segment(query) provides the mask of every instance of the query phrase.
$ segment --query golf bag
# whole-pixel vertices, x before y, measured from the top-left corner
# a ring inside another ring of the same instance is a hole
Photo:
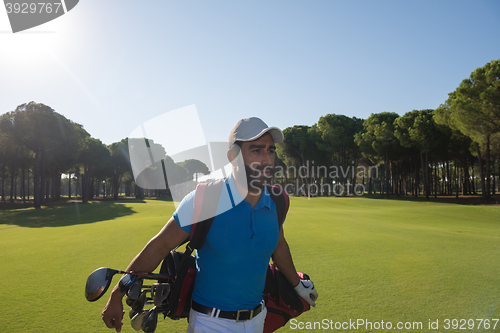
[[[191,251],[182,252],[172,251],[164,260],[160,272],[162,274],[168,274],[175,275],[175,278],[172,284],[171,293],[164,304],[165,311],[163,312],[164,316],[175,320],[188,317],[191,306],[191,295],[194,287],[194,283],[196,276],[196,268],[195,257],[191,255]],[[163,282],[169,282],[167,279]]]
[[[191,306],[191,297],[196,277],[196,267],[195,258],[192,254],[193,250],[202,247],[213,221],[223,185],[222,180],[212,183],[199,184],[196,189],[194,203],[193,222],[200,216],[212,216],[200,222],[192,224],[189,238],[183,244],[189,241],[184,252],[172,250],[163,261],[160,271],[161,274],[168,274],[175,275],[175,280],[159,281],[172,283],[171,292],[163,307],[163,315],[172,319],[188,318]],[[285,277],[274,265],[270,264],[268,268],[264,293],[264,298],[268,312],[265,323],[264,332],[270,333],[285,325],[289,319],[297,316],[310,309],[309,304],[298,295]],[[283,223],[289,207],[289,197],[278,187],[268,185],[267,189],[276,206],[279,226]],[[310,279],[305,273],[297,273],[301,279]]]
[[[265,321],[263,333],[270,333],[275,331],[286,324],[290,319],[298,316],[302,313],[310,309],[309,303],[300,297],[286,278],[278,269],[274,264],[269,264],[266,278],[266,282],[264,292],[264,298],[268,312]],[[303,280],[308,280],[310,279],[308,275],[298,271],[299,278]]]

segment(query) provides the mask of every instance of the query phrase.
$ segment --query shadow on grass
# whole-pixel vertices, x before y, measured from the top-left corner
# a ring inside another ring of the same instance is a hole
[[[120,202],[112,201],[96,201],[84,204],[76,202],[72,202],[62,203],[46,206],[41,209],[27,208],[18,207],[11,209],[4,209],[0,210],[0,225],[14,225],[31,228],[52,227],[59,227],[82,224],[86,224],[115,219],[124,216],[130,215],[136,213],[133,209]],[[141,200],[131,200],[127,202],[145,202]]]
[[[173,202],[173,199],[169,197],[146,197],[145,199],[149,200],[153,200],[167,202]]]
[[[423,202],[446,203],[450,204],[471,205],[499,205],[500,201],[500,195],[492,195],[490,199],[484,199],[479,195],[460,196],[457,198],[454,196],[440,196],[436,197],[432,196],[427,200],[426,200],[425,196],[413,197],[415,196],[402,196],[390,195],[388,200],[403,201]],[[383,199],[387,200],[386,195],[375,195],[364,195],[363,197],[370,199]]]

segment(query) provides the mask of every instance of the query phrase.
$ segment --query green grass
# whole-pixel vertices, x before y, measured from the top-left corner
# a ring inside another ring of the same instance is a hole
[[[373,322],[423,322],[425,332],[429,321],[439,319],[439,332],[451,332],[443,329],[444,319],[463,319],[500,318],[500,206],[473,206],[360,198],[323,198],[292,198],[290,211],[285,224],[285,232],[297,269],[310,275],[320,294],[317,307],[297,318],[302,322],[319,322],[326,319],[336,322],[363,319]],[[84,286],[88,274],[100,266],[123,269],[151,237],[157,233],[174,211],[173,203],[157,200],[94,202],[86,205],[70,203],[37,211],[32,209],[0,210],[0,288],[3,298],[0,307],[3,319],[2,332],[110,332],[101,321],[100,313],[108,295],[93,303],[85,301]],[[160,319],[157,332],[185,332],[186,322]],[[126,317],[123,332],[134,332]],[[289,324],[279,332],[293,332]],[[500,331],[500,322],[495,328],[483,332]],[[371,331],[362,328],[348,332]]]

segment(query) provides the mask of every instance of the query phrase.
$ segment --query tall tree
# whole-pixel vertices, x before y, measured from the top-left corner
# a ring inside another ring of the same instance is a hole
[[[60,200],[61,184],[61,177],[63,173],[67,173],[71,174],[78,164],[80,164],[79,158],[82,150],[86,147],[85,143],[91,135],[85,131],[81,125],[68,120],[64,125],[61,135],[61,142],[48,152],[49,159],[47,163],[47,169],[53,183],[53,200]]]
[[[360,151],[359,147],[354,140],[356,134],[362,131],[363,127],[363,120],[355,117],[348,117],[344,115],[329,114],[320,118],[318,122],[318,129],[322,139],[317,141],[319,149],[330,155],[332,165],[336,167],[340,167],[341,171],[339,174],[342,183],[346,181],[344,175],[353,175],[355,171],[349,172],[349,168],[354,168],[358,164],[358,160],[360,156]],[[355,176],[352,182],[355,183]]]
[[[195,175],[195,179],[197,183],[198,180],[198,175],[201,174],[207,175],[210,173],[209,169],[206,165],[206,164],[196,159],[189,159],[179,163],[177,164],[185,168],[188,172],[189,176],[189,180],[193,180]]]
[[[107,147],[110,152],[110,171],[111,175],[114,198],[116,200],[118,199],[119,189],[122,179],[125,173],[131,172],[131,168],[128,145],[128,138],[120,140],[120,142],[116,142]]]
[[[483,197],[490,198],[490,151],[491,139],[495,134],[500,132],[500,59],[490,62],[472,72],[469,78],[463,80],[459,87],[453,92],[449,94],[447,102],[449,113],[447,116],[451,124],[465,134],[473,139],[476,144],[476,148],[479,160],[482,186],[482,190]],[[482,162],[483,158],[486,162],[486,170],[484,171]],[[482,154],[480,147],[483,143],[485,149]]]
[[[93,196],[93,184],[94,176],[104,169],[108,164],[110,160],[110,152],[104,144],[100,140],[88,137],[85,142],[79,159],[82,167],[81,173],[82,177],[82,202],[88,202]]]
[[[14,201],[14,185],[15,179],[17,175],[20,163],[20,152],[23,147],[19,145],[13,140],[9,137],[5,131],[0,130],[0,158],[1,178],[2,176],[1,185],[1,189],[2,201],[5,202],[5,187],[8,173],[10,180],[10,184],[7,185],[9,189],[10,197],[10,202],[13,203]],[[0,123],[2,120],[2,118],[7,118],[3,115],[0,119]]]
[[[185,181],[187,170],[175,164],[171,158],[167,157],[165,148],[160,144],[154,142],[154,140],[145,138],[128,138],[128,152],[130,155],[130,163],[133,173],[126,173],[126,177],[130,184],[134,179],[136,186],[136,195],[141,198],[143,197],[143,189],[154,190],[158,194],[160,189],[165,188],[167,193],[169,185]],[[174,178],[178,174],[174,171],[178,169],[182,169],[182,179]],[[166,177],[169,179],[167,184]]]
[[[444,126],[448,128],[448,130],[444,130],[445,141],[447,142],[447,146],[445,155],[448,160],[453,160],[457,161],[456,166],[461,166],[462,190],[463,194],[469,194],[471,188],[469,178],[470,180],[469,168],[474,164],[474,156],[471,154],[472,140],[469,136],[463,134],[454,124],[451,120],[451,112],[448,103],[443,103],[435,110],[434,117],[436,124]]]
[[[294,176],[298,178],[303,185],[305,185],[305,190],[300,192],[307,196],[309,193],[309,178],[310,174],[308,168],[308,161],[313,158],[317,146],[313,136],[313,131],[310,126],[302,125],[297,125],[283,130],[284,139],[282,143],[277,144],[277,149],[278,155],[284,158],[286,164],[294,167]],[[299,190],[296,188],[296,195],[299,195]],[[302,186],[299,188],[303,189],[304,187]]]
[[[372,152],[374,152],[385,161],[385,182],[386,196],[389,197],[389,175],[390,161],[397,159],[398,155],[402,150],[399,140],[395,137],[395,127],[394,122],[400,116],[393,112],[381,112],[383,113],[372,114],[363,122],[364,131],[355,135],[355,142],[361,147],[371,147]]]
[[[429,177],[428,171],[429,167],[428,154],[435,151],[444,140],[443,133],[435,122],[433,117],[434,115],[434,110],[428,109],[426,110],[414,110],[409,112],[395,120],[395,135],[400,141],[402,146],[406,148],[415,148],[420,151],[420,155],[423,179],[424,183],[424,192],[427,200],[430,194]]]
[[[70,133],[74,127],[72,122],[56,112],[50,107],[40,103],[31,102],[17,107],[16,110],[5,114],[2,123],[2,130],[6,133],[13,139],[15,143],[23,146],[33,152],[34,156],[34,164],[33,168],[34,178],[34,207],[39,209],[44,201],[45,188],[46,182],[46,170],[51,160],[61,152],[65,150],[65,145],[72,146],[69,142],[66,133]]]

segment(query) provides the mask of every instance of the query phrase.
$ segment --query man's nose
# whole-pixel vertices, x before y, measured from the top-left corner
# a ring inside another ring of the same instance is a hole
[[[260,162],[264,165],[271,165],[272,161],[271,154],[269,151],[265,151],[263,155],[262,162]]]

